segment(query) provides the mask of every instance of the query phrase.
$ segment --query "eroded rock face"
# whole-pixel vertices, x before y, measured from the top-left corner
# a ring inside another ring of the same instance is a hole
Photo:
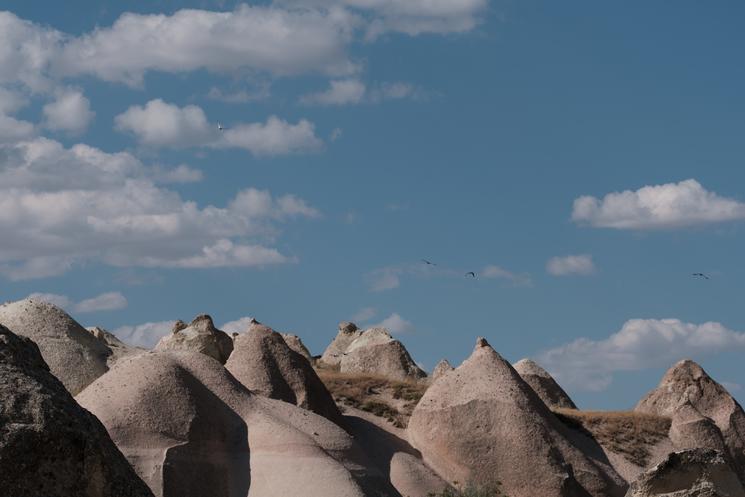
[[[434,369],[431,377],[432,381],[434,381],[444,374],[455,369],[452,366],[445,358],[438,362],[438,363]]]
[[[35,299],[25,299],[0,306],[0,323],[16,334],[30,338],[35,342],[51,371],[64,385],[74,395],[108,370],[107,360],[112,354],[111,349],[103,342],[97,339],[64,311],[52,304]]]
[[[233,349],[233,340],[228,334],[215,328],[212,319],[209,315],[198,315],[188,326],[180,320],[175,323],[171,334],[164,337],[156,344],[155,350],[182,350],[198,352],[218,360],[221,364],[225,364]]]
[[[552,407],[576,409],[576,406],[568,395],[554,379],[551,375],[536,363],[529,359],[523,359],[512,365],[520,375],[531,387],[547,406]]]
[[[306,347],[302,341],[299,336],[292,334],[285,333],[281,333],[282,337],[288,346],[293,350],[304,357],[310,362],[312,363],[312,357],[309,351]]]
[[[625,497],[745,497],[745,490],[723,454],[717,451],[709,449],[694,449],[671,453],[666,459],[640,476],[631,486]]]
[[[721,437],[726,447],[727,455],[731,460],[737,473],[745,482],[745,413],[740,405],[720,384],[715,381],[697,364],[690,360],[684,360],[679,362],[666,372],[657,388],[648,393],[635,407],[637,411],[669,416],[673,419],[671,437],[678,448],[701,447],[704,441],[708,441],[706,447],[719,448],[715,441]],[[720,437],[715,434],[717,429],[720,433]]]
[[[127,345],[116,337],[115,335],[100,327],[91,327],[86,329],[90,333],[98,340],[107,346],[111,352],[111,354],[107,359],[107,364],[110,369],[118,360],[129,355],[145,352],[144,349]]]
[[[426,377],[426,373],[417,366],[402,343],[394,339],[384,328],[373,328],[366,331],[349,345],[343,354],[340,366],[340,371],[346,373],[360,373],[378,375],[397,380],[414,380]]]
[[[469,482],[489,484],[499,480],[505,493],[512,497],[619,496],[624,494],[627,485],[606,461],[587,456],[570,442],[565,429],[531,388],[507,362],[483,339],[479,339],[472,355],[457,368],[441,377],[431,385],[415,409],[409,422],[408,433],[412,445],[421,452],[425,462],[447,481]]]
[[[97,416],[106,427],[115,442],[157,497],[285,497],[289,496],[320,497],[394,497],[395,492],[385,478],[371,466],[361,450],[344,430],[322,417],[287,403],[254,395],[214,360],[201,353],[178,351],[155,351],[123,359],[107,374],[98,379],[77,398],[81,405]]]
[[[109,437],[106,430],[97,419],[78,405],[60,381],[52,375],[38,348],[30,338],[18,336],[0,325],[0,492],[3,496],[22,497],[54,496],[59,497],[152,497],[152,493],[137,475]]]
[[[280,334],[257,322],[251,325],[248,330],[235,338],[235,348],[225,367],[248,389],[263,396],[284,401],[312,411],[336,422],[341,422],[341,415],[332,397],[307,360],[288,346]]]
[[[321,356],[321,361],[327,365],[338,366],[341,362],[343,355],[351,343],[364,332],[358,329],[354,323],[348,322],[341,322],[338,327],[338,331],[337,335]]]

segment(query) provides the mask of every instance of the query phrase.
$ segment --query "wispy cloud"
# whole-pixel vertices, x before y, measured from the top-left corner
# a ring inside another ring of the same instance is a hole
[[[590,275],[594,273],[596,269],[591,255],[585,254],[579,255],[558,256],[550,258],[546,265],[546,269],[549,274],[556,276],[579,275]]]
[[[154,347],[161,338],[171,333],[175,321],[163,321],[159,322],[149,322],[137,325],[119,327],[111,332],[125,343],[150,349]]]
[[[94,297],[86,299],[76,303],[71,299],[64,295],[48,293],[32,293],[27,297],[50,303],[69,311],[79,313],[87,313],[109,311],[124,309],[128,306],[128,300],[119,292],[106,292]]]
[[[414,330],[414,324],[405,319],[397,313],[393,313],[379,323],[371,326],[372,327],[378,327],[387,329],[392,334],[399,334],[409,332]]]

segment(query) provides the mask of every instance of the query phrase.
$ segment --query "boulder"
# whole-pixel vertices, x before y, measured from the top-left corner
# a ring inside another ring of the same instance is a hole
[[[64,385],[74,395],[108,370],[107,360],[112,354],[110,347],[96,338],[60,308],[50,303],[35,299],[27,299],[0,305],[0,323],[15,333],[32,339],[38,346],[45,361],[49,366],[51,371]]]
[[[98,340],[107,346],[111,352],[111,354],[107,359],[107,364],[110,369],[118,360],[132,354],[142,353],[146,350],[144,349],[127,345],[116,337],[116,336],[104,329],[99,327],[91,327],[85,329],[90,333]]]
[[[409,422],[408,433],[411,444],[420,451],[425,462],[447,481],[488,485],[500,482],[504,493],[513,497],[558,497],[579,496],[608,497],[624,495],[626,483],[603,457],[592,458],[571,443],[566,429],[515,370],[483,339],[479,339],[472,355],[457,368],[432,384],[417,405]]]
[[[309,351],[303,343],[299,336],[292,334],[285,333],[281,333],[281,335],[287,345],[293,350],[304,357],[312,364],[313,359]]]
[[[690,360],[684,360],[677,363],[665,373],[658,387],[647,394],[635,407],[636,411],[673,417],[673,426],[678,430],[670,435],[675,435],[678,446],[684,448],[699,445],[703,438],[710,437],[712,443],[718,438],[714,434],[714,428],[718,429],[727,448],[727,455],[732,461],[735,469],[745,484],[745,413],[740,405],[720,384],[715,381],[697,364]],[[719,448],[715,445],[709,448]]]
[[[0,325],[0,432],[0,494],[9,497],[152,497],[152,493],[138,476],[112,441],[103,425],[92,415],[77,404],[65,387],[50,371],[35,343],[29,338],[16,335]]]
[[[338,366],[341,362],[344,353],[351,343],[364,332],[358,329],[354,323],[348,322],[341,322],[338,327],[338,333],[334,339],[321,356],[321,361],[327,365]]]
[[[436,381],[439,377],[450,371],[455,370],[447,360],[447,359],[443,359],[438,362],[433,371],[431,377],[432,381]]]
[[[284,401],[314,412],[336,422],[341,422],[341,414],[332,397],[306,358],[290,348],[281,335],[270,328],[255,321],[246,332],[238,335],[234,342],[234,350],[225,366],[235,378],[250,390],[263,396]]]
[[[625,497],[745,497],[745,490],[722,453],[709,449],[693,449],[684,451],[671,453],[666,459],[644,473],[632,484]]]
[[[122,359],[114,368],[91,385],[76,400],[101,420],[120,449],[157,496],[209,497],[340,497],[395,496],[395,492],[379,471],[375,470],[351,437],[338,426],[322,417],[287,403],[255,395],[239,382],[220,364],[203,354],[186,351],[154,351]]]
[[[339,370],[344,373],[361,373],[373,375],[378,375],[397,380],[414,380],[426,377],[426,373],[417,366],[401,342],[395,339],[384,328],[373,328],[366,331],[352,342],[343,354]]]
[[[214,326],[212,318],[208,315],[199,315],[188,325],[179,320],[175,323],[171,334],[161,338],[155,346],[155,350],[185,350],[199,352],[217,360],[224,365],[233,350],[233,339],[228,335]]]
[[[568,395],[554,379],[551,375],[536,363],[529,359],[522,359],[513,365],[514,368],[526,383],[528,383],[546,405],[552,408],[561,408],[576,409],[576,406]]]

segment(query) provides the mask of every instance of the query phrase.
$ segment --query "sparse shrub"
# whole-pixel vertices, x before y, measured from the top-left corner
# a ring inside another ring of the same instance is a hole
[[[428,497],[508,497],[501,488],[501,482],[494,482],[496,483],[478,485],[473,483],[467,484],[461,489],[448,488],[440,493],[432,493],[428,494]]]

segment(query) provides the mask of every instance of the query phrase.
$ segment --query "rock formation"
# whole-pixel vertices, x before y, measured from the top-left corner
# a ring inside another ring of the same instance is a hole
[[[434,381],[444,374],[455,369],[451,365],[446,359],[442,359],[442,360],[438,362],[434,369],[432,373],[431,379]]]
[[[684,360],[677,363],[666,372],[657,388],[648,393],[635,407],[636,411],[670,416],[674,419],[670,437],[675,439],[676,445],[681,448],[700,446],[703,440],[709,440],[708,448],[718,448],[717,439],[714,428],[718,429],[737,472],[745,483],[745,413],[740,405],[720,384],[715,381],[697,364],[690,360]]]
[[[212,319],[209,315],[198,315],[188,326],[180,320],[175,323],[171,334],[161,338],[155,346],[155,350],[185,350],[199,352],[217,360],[224,365],[233,350],[233,339],[224,332],[215,328]]]
[[[31,339],[17,335],[0,325],[0,494],[9,497],[152,497],[152,493],[138,476],[112,441],[106,430],[96,418],[78,405],[60,381],[52,375],[37,346]]]
[[[334,339],[321,356],[321,361],[327,365],[338,366],[341,362],[344,353],[352,342],[357,338],[362,335],[363,331],[358,329],[354,323],[348,322],[341,322],[338,327],[338,333]]]
[[[479,339],[472,355],[457,368],[434,382],[417,405],[409,422],[408,433],[412,445],[422,453],[425,462],[447,481],[470,482],[481,484],[491,484],[499,480],[505,493],[513,497],[554,497],[577,496],[610,497],[623,495],[627,485],[605,459],[588,457],[570,442],[566,430],[531,388],[505,360],[491,348],[484,339]]]
[[[99,327],[89,327],[91,328],[86,328],[95,338],[107,346],[111,352],[111,354],[107,359],[107,364],[110,369],[118,360],[129,355],[144,352],[144,349],[130,346],[119,340],[116,336],[104,329]]]
[[[233,352],[225,365],[235,378],[250,390],[264,396],[288,402],[321,415],[336,422],[341,422],[341,415],[332,397],[307,360],[288,346],[282,336],[268,327],[257,322],[250,325],[249,329],[235,338]]]
[[[375,470],[351,437],[343,430],[325,418],[287,403],[252,394],[217,362],[200,353],[177,351],[155,351],[122,359],[115,368],[88,387],[76,400],[98,417],[138,473],[158,497],[234,497],[238,496],[261,497],[341,497],[396,496],[395,492],[379,471]]]
[[[522,359],[513,365],[514,369],[518,372],[524,381],[529,384],[547,406],[552,407],[576,409],[576,406],[568,395],[554,379],[553,377],[536,363],[529,359]]]
[[[281,333],[281,335],[287,345],[293,350],[307,359],[311,364],[313,360],[309,351],[303,343],[299,336],[292,334],[285,333]]]
[[[404,380],[418,379],[426,377],[426,373],[417,366],[401,342],[394,339],[384,328],[373,328],[366,331],[349,345],[343,354],[340,366],[340,371],[346,373],[360,373],[384,376],[391,379]]]
[[[695,449],[672,453],[663,461],[643,474],[632,484],[625,497],[745,497],[745,490],[723,455],[716,451],[708,449]]]
[[[37,344],[45,361],[54,375],[59,378],[68,390],[74,395],[108,370],[107,360],[112,353],[107,345],[96,338],[61,309],[52,304],[37,299],[27,299],[0,305],[0,323],[16,334],[30,338]]]

